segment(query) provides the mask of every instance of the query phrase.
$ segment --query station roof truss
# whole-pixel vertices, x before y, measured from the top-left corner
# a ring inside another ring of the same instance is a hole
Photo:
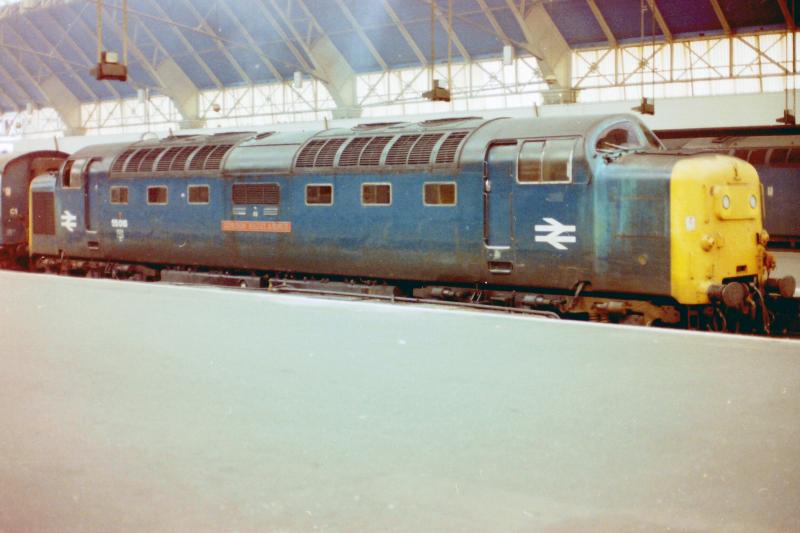
[[[468,63],[478,59],[502,58],[504,45],[513,47],[516,56],[536,58],[544,78],[556,88],[572,88],[570,73],[563,71],[563,59],[577,49],[621,46],[641,41],[643,18],[646,36],[663,43],[708,36],[732,36],[738,33],[796,29],[799,19],[792,0],[298,0],[128,0],[128,82],[97,81],[88,71],[97,62],[96,18],[98,2],[90,0],[27,0],[0,6],[0,111],[18,111],[32,106],[56,108],[63,117],[69,113],[61,111],[84,103],[135,97],[142,87],[172,99],[184,118],[197,118],[197,95],[204,90],[285,82],[290,84],[297,72],[325,83],[339,107],[359,105],[347,92],[354,75],[428,66],[431,59],[431,1],[435,20],[435,62],[441,64],[451,55],[453,62]],[[103,1],[103,49],[121,52],[123,37],[122,0]],[[642,4],[647,7],[646,17],[642,17]]]

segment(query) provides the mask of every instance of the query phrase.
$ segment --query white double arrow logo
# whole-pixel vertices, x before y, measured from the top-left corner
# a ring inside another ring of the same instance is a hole
[[[576,243],[576,235],[563,235],[566,233],[576,233],[576,226],[572,225],[565,225],[552,218],[542,218],[548,224],[544,225],[535,225],[535,233],[543,232],[547,235],[535,235],[535,242],[544,242],[549,244],[559,250],[565,250],[568,248],[561,243]]]
[[[61,216],[61,226],[71,233],[76,229],[77,225],[77,217],[67,210],[65,210]]]

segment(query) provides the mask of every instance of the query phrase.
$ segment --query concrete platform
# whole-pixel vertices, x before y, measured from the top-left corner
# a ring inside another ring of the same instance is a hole
[[[550,321],[542,319],[374,303],[335,302],[295,296],[78,279],[0,272],[0,531],[459,531],[665,531],[786,532],[800,529],[800,342]]]

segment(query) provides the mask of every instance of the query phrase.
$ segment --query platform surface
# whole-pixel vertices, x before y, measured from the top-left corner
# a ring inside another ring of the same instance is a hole
[[[800,529],[800,342],[598,325],[380,303],[336,302],[304,297],[0,272],[0,531],[419,531],[663,531],[786,532]]]

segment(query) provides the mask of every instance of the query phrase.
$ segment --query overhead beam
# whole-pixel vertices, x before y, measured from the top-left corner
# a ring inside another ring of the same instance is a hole
[[[169,17],[160,5],[157,0],[150,0],[150,4],[164,18],[160,21],[168,25],[167,26],[172,28],[173,32],[185,47],[188,52],[218,89],[222,89],[223,85],[221,81],[205,61],[199,55],[192,45],[188,41],[180,29],[169,23]]]
[[[545,103],[565,103],[574,101],[574,92],[572,88],[572,51],[560,31],[547,12],[542,2],[538,2],[530,7],[524,16],[512,0],[505,1],[520,26],[527,42],[530,53],[536,58],[541,72],[551,90],[543,94]]]
[[[238,61],[232,55],[227,47],[217,38],[215,33],[206,20],[197,10],[192,4],[192,0],[184,0],[183,4],[187,7],[187,11],[191,12],[197,19],[200,26],[205,28],[217,48],[236,71],[244,83],[253,86],[253,81]],[[279,72],[276,78],[281,79]]]
[[[731,36],[733,34],[732,29],[728,21],[726,16],[719,3],[718,0],[710,0],[711,5],[718,19],[723,30],[727,36]]]
[[[58,22],[48,9],[41,12],[50,20],[54,27],[58,28],[63,40],[68,44],[86,61],[87,67],[87,71],[94,63],[94,59],[90,58],[80,46],[75,41],[73,37],[64,29],[62,24]],[[73,74],[84,89],[96,99],[100,99],[96,90],[90,86],[82,79],[78,73]],[[111,86],[109,81],[107,81],[103,83],[112,93],[116,90]],[[57,49],[45,36],[41,37],[55,49]],[[39,31],[35,24],[29,24],[37,31]],[[59,55],[63,56],[59,50]]]
[[[405,26],[387,0],[381,0],[384,8],[395,25],[400,32],[404,39],[416,56],[422,66],[426,66],[428,62],[424,54],[408,31]]]
[[[45,99],[45,104],[55,109],[66,128],[65,135],[81,135],[85,132],[81,118],[81,102],[75,94],[66,86],[49,66],[37,54],[32,54],[41,67],[50,74],[46,79],[38,80],[25,64],[11,52],[7,50],[7,56],[11,58],[21,73],[41,92]],[[24,40],[12,26],[11,31],[20,39]]]
[[[348,7],[344,4],[342,0],[334,0],[356,33],[363,42],[372,56],[384,71],[389,70],[389,68],[387,64],[378,52],[373,43],[366,34],[361,26],[352,14]]]
[[[596,3],[595,0],[586,0],[596,20],[600,26],[610,46],[615,48],[618,46],[618,42],[606,20]]]
[[[255,52],[259,59],[267,68],[275,79],[282,82],[284,79],[282,75],[277,69],[269,57],[266,56],[250,32],[233,12],[226,2],[222,0],[219,4],[232,20],[250,46],[252,47],[252,51]]]
[[[648,5],[652,11],[658,25],[664,37],[667,42],[672,43],[674,40],[672,33],[665,21],[657,5],[655,0],[647,0]]]
[[[298,62],[301,71],[313,75],[315,69],[292,41],[289,36],[283,28],[264,4],[264,0],[257,0],[252,2],[267,20]],[[287,26],[289,25],[287,21]]]
[[[458,50],[464,62],[470,63],[472,60],[471,56],[453,27],[449,18],[439,7],[434,0],[430,0],[434,5],[434,10],[437,20],[447,33],[449,37]]]
[[[787,4],[786,0],[777,0],[782,13],[786,22],[787,26],[790,31],[796,31],[796,26],[793,15],[790,11]]]
[[[279,15],[315,66],[315,76],[323,82],[337,105],[334,115],[335,118],[355,118],[360,116],[362,111],[357,95],[356,84],[356,75],[349,63],[325,33],[313,14],[302,0],[295,0],[296,4],[310,21],[312,26],[320,36],[312,42],[308,42],[311,38],[304,39],[285,13],[274,5],[277,0],[269,0]]]
[[[179,127],[183,129],[197,129],[206,127],[206,120],[200,117],[199,89],[186,73],[171,56],[156,35],[147,24],[139,20],[140,27],[153,43],[161,52],[163,59],[158,63],[147,61],[151,68],[155,69],[154,78],[158,80],[161,85],[159,89],[161,93],[170,98],[182,117]]]

